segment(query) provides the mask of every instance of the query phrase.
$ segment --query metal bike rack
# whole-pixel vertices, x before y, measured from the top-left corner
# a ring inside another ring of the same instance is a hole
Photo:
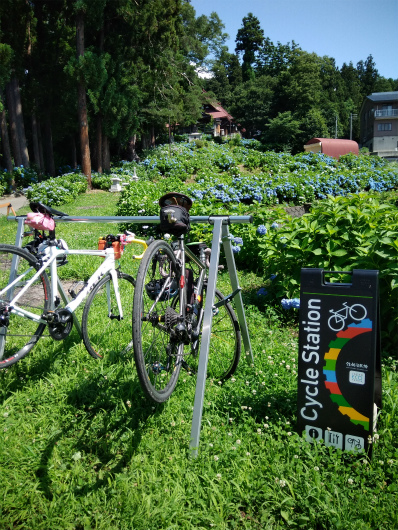
[[[253,356],[244,309],[231,242],[231,237],[229,231],[229,224],[252,223],[252,216],[222,216],[190,216],[190,224],[210,223],[213,227],[213,233],[207,292],[203,321],[203,327],[200,351],[191,430],[191,439],[190,444],[191,456],[197,457],[198,453],[204,398],[211,331],[215,293],[220,255],[220,244],[223,244],[232,290],[238,294],[234,297],[236,310],[244,346],[245,356],[249,362],[253,362]],[[115,223],[160,224],[160,216],[142,216],[78,217],[72,216],[58,217],[53,218],[57,222],[74,222],[89,223],[93,222],[108,223]],[[19,222],[16,237],[16,246],[22,245],[24,223],[26,216],[10,217],[6,219]],[[65,297],[64,301],[68,303],[66,295],[61,285],[61,296]]]

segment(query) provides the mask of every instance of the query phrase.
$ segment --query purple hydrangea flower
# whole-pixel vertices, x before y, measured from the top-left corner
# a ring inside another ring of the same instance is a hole
[[[260,235],[265,235],[267,232],[267,228],[263,225],[259,225],[257,229],[257,233]]]

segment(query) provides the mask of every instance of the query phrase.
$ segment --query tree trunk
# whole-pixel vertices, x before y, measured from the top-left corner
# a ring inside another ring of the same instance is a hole
[[[37,120],[36,115],[34,112],[32,115],[32,138],[33,150],[34,162],[38,168],[40,173],[44,172],[43,171],[43,167],[41,165],[39,146],[39,141],[38,124]]]
[[[139,158],[136,152],[136,135],[132,135],[129,139],[127,147],[127,160],[130,161],[139,161]]]
[[[2,146],[2,150],[4,158],[4,163],[8,173],[10,174],[11,181],[9,183],[14,190],[15,186],[15,183],[12,178],[13,169],[13,165],[11,155],[7,125],[6,112],[3,104],[3,109],[0,115],[0,126]],[[0,102],[4,103],[4,98],[1,88],[0,91]]]
[[[18,78],[14,77],[11,79],[11,83],[13,92],[13,98],[15,105],[15,114],[16,118],[17,134],[19,143],[22,163],[26,169],[30,164],[25,132],[22,107]]]
[[[82,163],[82,172],[86,175],[88,183],[88,188],[92,190],[91,173],[91,165],[89,141],[86,96],[85,84],[81,79],[78,84],[78,113],[79,121],[80,139]],[[77,52],[77,58],[84,56],[84,17],[82,11],[76,15],[76,30]]]
[[[72,168],[76,169],[77,167],[77,156],[75,139],[72,135],[71,140],[72,159]]]
[[[46,170],[44,157],[43,144],[41,132],[41,126],[40,121],[41,120],[37,119],[37,133],[39,149],[39,153],[40,167],[42,168],[43,174]]]
[[[19,142],[17,133],[16,116],[15,111],[15,107],[12,86],[10,81],[6,86],[6,95],[9,121],[11,141],[12,150],[14,157],[14,164],[18,167],[22,165],[22,161]]]
[[[97,165],[97,170],[101,175],[103,171],[102,148],[102,117],[100,113],[99,113],[96,118],[96,124],[97,128],[96,133],[96,143]]]
[[[47,171],[50,175],[54,177],[56,173],[55,170],[55,166],[53,148],[52,137],[51,118],[50,111],[51,110],[47,109],[45,118],[44,127],[44,148],[46,164]]]
[[[103,169],[106,173],[110,171],[110,157],[109,144],[109,140],[107,136],[103,134],[102,141],[102,151]]]

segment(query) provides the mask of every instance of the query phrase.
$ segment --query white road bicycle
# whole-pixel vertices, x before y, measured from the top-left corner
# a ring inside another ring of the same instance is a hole
[[[129,233],[103,238],[102,250],[70,250],[64,241],[55,237],[55,228],[47,235],[42,231],[34,230],[34,239],[24,249],[14,245],[0,244],[0,369],[8,367],[25,357],[32,349],[47,330],[50,337],[56,340],[64,340],[72,330],[75,310],[85,301],[81,325],[82,338],[89,353],[95,358],[102,358],[107,355],[124,354],[133,348],[131,325],[131,315],[135,282],[132,276],[122,272],[116,261],[122,253],[125,245],[129,243],[137,243],[147,249],[147,242],[135,238],[134,234]],[[91,277],[85,282],[76,282],[67,290],[71,299],[69,302],[58,278],[57,268],[66,263],[69,255],[80,255],[97,256],[105,258]],[[33,210],[50,217],[68,215],[36,202]],[[132,258],[141,259],[144,253]]]

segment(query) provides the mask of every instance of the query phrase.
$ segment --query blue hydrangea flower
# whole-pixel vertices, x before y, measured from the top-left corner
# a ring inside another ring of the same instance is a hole
[[[267,228],[263,225],[259,225],[257,229],[257,233],[260,235],[265,235],[267,232]]]
[[[240,252],[241,248],[240,246],[236,245],[237,246],[232,246],[232,252],[236,254]]]
[[[266,296],[268,294],[267,290],[264,287],[260,288],[257,292],[257,296]]]
[[[270,279],[272,281],[278,276],[275,274],[271,274]]]
[[[276,229],[280,228],[279,227],[279,224],[277,222],[273,222],[271,226],[271,228]]]
[[[235,245],[243,245],[243,239],[240,237],[234,237],[233,239],[233,243],[235,243]]]
[[[300,298],[288,299],[285,298],[281,300],[281,304],[283,308],[283,309],[288,310],[294,308],[296,309],[300,308]]]

